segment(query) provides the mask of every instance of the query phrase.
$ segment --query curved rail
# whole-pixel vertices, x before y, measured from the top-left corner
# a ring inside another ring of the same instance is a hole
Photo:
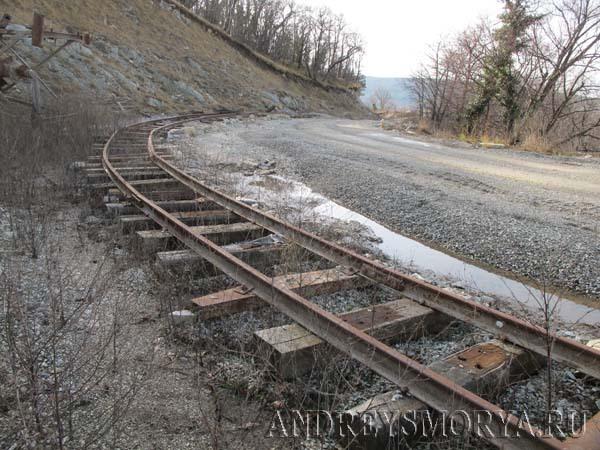
[[[456,319],[468,322],[497,336],[545,357],[547,353],[547,334],[544,329],[510,315],[475,302],[399,271],[385,266],[380,261],[372,260],[285,222],[275,217],[234,199],[209,187],[180,170],[160,156],[154,151],[153,138],[154,134],[168,127],[180,125],[188,121],[184,119],[173,124],[159,127],[151,132],[148,139],[148,149],[151,160],[173,177],[197,193],[242,217],[290,240],[322,257],[353,269],[362,275],[397,290],[402,290],[404,296]],[[552,334],[553,358],[560,363],[576,368],[593,377],[600,379],[600,351],[584,345],[576,341]]]
[[[543,437],[542,431],[523,426],[518,418],[507,413],[491,403],[343,321],[287,288],[274,284],[271,279],[226,251],[205,237],[195,234],[191,228],[167,212],[125,180],[110,162],[110,146],[119,132],[115,132],[105,145],[102,157],[103,166],[110,177],[124,194],[142,211],[188,247],[238,282],[253,289],[257,296],[336,348],[361,362],[398,386],[408,388],[415,397],[437,410],[465,411],[489,411],[491,423],[480,426],[490,427],[497,432],[493,437],[486,436],[485,430],[480,430],[486,439],[501,448],[529,448],[552,449],[566,448],[555,438]],[[543,330],[505,314],[492,310],[386,267],[237,201],[212,189],[178,169],[156,153],[153,142],[155,134],[189,121],[211,121],[232,115],[226,114],[195,114],[151,121],[130,126],[124,130],[130,130],[140,126],[156,125],[149,133],[147,144],[150,159],[174,178],[197,193],[246,219],[283,236],[325,258],[354,269],[364,276],[396,289],[404,289],[403,294],[442,312],[499,334],[496,321],[504,321],[502,336],[519,345],[542,354],[539,339],[547,337]],[[600,353],[573,341],[555,337],[555,345],[561,348],[561,361],[600,378]],[[519,435],[521,439],[505,439],[502,431],[508,432],[511,437]],[[521,331],[515,336],[510,335],[514,330]]]

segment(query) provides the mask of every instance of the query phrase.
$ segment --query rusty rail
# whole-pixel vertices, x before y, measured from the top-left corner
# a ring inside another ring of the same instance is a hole
[[[437,373],[402,354],[324,310],[287,288],[273,284],[271,279],[221,248],[205,237],[194,234],[193,230],[133,187],[110,162],[110,146],[119,133],[141,126],[157,125],[149,133],[147,144],[150,158],[170,175],[195,192],[250,221],[282,235],[325,258],[353,268],[363,275],[396,289],[403,289],[405,295],[449,315],[492,331],[525,348],[542,353],[538,341],[545,336],[543,330],[507,315],[484,307],[388,268],[248,206],[212,189],[176,168],[155,152],[153,138],[156,133],[192,120],[210,121],[231,116],[231,113],[211,114],[195,114],[151,121],[133,125],[112,135],[103,149],[102,162],[107,174],[132,203],[188,247],[241,284],[252,287],[255,295],[284,313],[303,327],[399,386],[408,388],[415,397],[437,410],[458,411],[490,411],[491,428],[499,432],[494,437],[484,434],[485,438],[500,448],[526,448],[557,449],[565,447],[559,440],[543,436],[542,431],[523,426],[517,418]],[[594,376],[600,373],[600,353],[569,340],[556,337],[555,349],[560,348],[560,361],[580,369]],[[511,437],[519,435],[521,439],[505,439],[501,430],[506,430]],[[498,333],[497,321],[503,321],[502,333]],[[521,332],[512,336],[513,331]]]
[[[528,322],[469,300],[459,295],[448,292],[438,287],[385,266],[378,261],[372,260],[328,241],[232,198],[209,187],[179,169],[155,153],[153,143],[153,135],[166,127],[161,127],[152,131],[148,139],[148,148],[151,158],[157,165],[183,184],[199,194],[242,217],[290,240],[322,257],[341,265],[350,267],[364,276],[395,289],[402,290],[404,295],[411,299],[459,320],[468,322],[497,336],[543,356],[547,354],[547,336],[545,330]],[[589,375],[600,379],[600,351],[593,349],[573,340],[553,335],[553,358],[560,363],[576,368]],[[166,126],[180,125],[188,120],[183,120]]]

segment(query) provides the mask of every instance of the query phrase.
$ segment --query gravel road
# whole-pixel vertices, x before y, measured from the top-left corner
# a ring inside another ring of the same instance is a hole
[[[324,117],[305,119],[261,119],[212,125],[198,141],[205,150],[218,151],[224,161],[275,161],[278,172],[302,181],[318,192],[394,230],[432,245],[512,273],[551,284],[596,299],[600,299],[600,160],[580,157],[557,157],[517,151],[476,149],[462,144],[442,144],[436,141],[414,140],[383,130],[373,121],[354,121]]]

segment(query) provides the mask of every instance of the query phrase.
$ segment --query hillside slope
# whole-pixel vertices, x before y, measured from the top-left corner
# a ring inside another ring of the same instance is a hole
[[[186,17],[166,2],[151,0],[121,0],[65,2],[61,0],[0,0],[0,11],[12,14],[14,23],[30,24],[33,9],[45,15],[49,24],[57,31],[90,31],[94,38],[89,48],[74,44],[62,52],[39,73],[57,93],[91,93],[101,101],[126,104],[136,111],[148,113],[219,107],[305,112],[309,111],[362,114],[362,108],[354,95],[334,89],[325,89],[306,82],[294,81],[259,64],[241,53],[212,32]],[[22,44],[18,51],[38,62],[52,50],[52,44],[41,50]],[[26,89],[22,86],[20,95],[27,95]]]

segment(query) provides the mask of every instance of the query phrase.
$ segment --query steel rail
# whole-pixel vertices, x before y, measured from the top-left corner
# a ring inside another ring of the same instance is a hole
[[[372,260],[285,222],[269,214],[253,208],[211,188],[187,174],[155,153],[152,141],[154,134],[168,127],[177,126],[189,120],[184,120],[155,129],[148,138],[148,148],[151,160],[173,177],[197,193],[242,217],[288,239],[326,259],[351,268],[362,275],[395,289],[401,290],[406,297],[456,319],[470,323],[501,338],[546,358],[548,342],[546,330],[526,321],[469,300],[394,269],[384,266],[380,261]],[[574,368],[600,380],[600,351],[584,345],[576,341],[551,334],[553,360]]]
[[[451,413],[462,412],[490,412],[489,422],[472,431],[483,434],[483,438],[502,449],[559,449],[564,448],[560,441],[544,435],[542,431],[529,426],[525,427],[517,417],[509,414],[443,376],[422,365],[336,317],[285,287],[274,285],[273,280],[224,250],[205,237],[195,234],[192,229],[171,215],[128,183],[110,163],[110,145],[119,132],[117,131],[108,140],[103,150],[103,165],[108,174],[123,193],[147,215],[187,246],[241,284],[252,287],[257,296],[339,350],[369,367],[382,376],[401,387],[406,388],[418,399],[435,409]],[[166,126],[151,131],[148,142],[150,153],[154,154],[152,140],[155,131]],[[466,424],[466,418],[460,413],[455,419]],[[485,430],[490,430],[499,434],[490,435]]]

